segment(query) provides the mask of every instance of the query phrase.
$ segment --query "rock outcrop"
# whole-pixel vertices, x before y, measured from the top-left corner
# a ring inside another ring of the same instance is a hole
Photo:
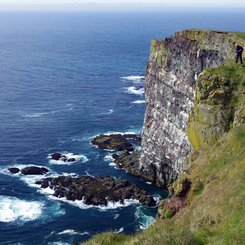
[[[94,138],[91,142],[92,144],[97,146],[100,149],[105,150],[109,150],[124,151],[124,150],[128,151],[132,151],[134,150],[133,145],[128,140],[130,139],[139,142],[141,141],[141,138],[138,136],[134,134],[111,134],[107,135],[99,135]]]
[[[154,179],[156,185],[165,187],[176,179],[181,173],[189,168],[187,157],[192,149],[192,146],[188,138],[187,133],[189,118],[194,106],[195,88],[198,77],[206,68],[217,67],[230,59],[234,59],[235,53],[235,46],[237,42],[242,42],[236,35],[232,33],[212,31],[186,30],[176,33],[172,38],[167,38],[163,41],[153,40],[151,45],[150,58],[147,65],[145,84],[146,108],[142,138],[142,152],[140,160],[140,167],[141,171],[151,173]],[[225,98],[230,88],[225,91],[217,91],[212,95],[214,100],[221,100]],[[229,119],[226,117],[223,129],[225,130]],[[220,122],[225,118],[217,116]],[[205,74],[201,78],[205,84]],[[204,113],[210,109],[206,107]],[[203,111],[201,106],[199,111]],[[200,86],[204,83],[199,82]]]
[[[31,167],[26,167],[21,169],[13,167],[14,168],[9,168],[8,171],[13,174],[15,174],[21,172],[21,174],[26,175],[44,175],[50,171],[48,169],[44,167],[30,166]]]
[[[131,199],[138,200],[142,204],[148,206],[154,206],[157,204],[151,195],[146,191],[133,184],[132,184],[125,180],[121,179],[116,179],[107,176],[103,177],[98,177],[94,178],[89,176],[83,176],[76,178],[69,177],[63,176],[52,178],[46,178],[36,182],[38,184],[43,188],[50,188],[54,190],[54,196],[61,198],[65,198],[72,201],[78,200],[82,200],[85,204],[89,205],[93,205],[100,206],[98,205],[106,206],[110,202],[119,202],[123,204],[125,199]]]

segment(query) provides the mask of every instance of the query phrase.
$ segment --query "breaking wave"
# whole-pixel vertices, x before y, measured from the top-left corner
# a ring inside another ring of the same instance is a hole
[[[145,77],[141,75],[135,76],[136,75],[131,75],[129,76],[121,77],[121,79],[134,82],[136,83],[143,82],[141,81],[145,79]]]
[[[56,233],[59,235],[81,235],[81,236],[85,235],[89,235],[91,233],[87,232],[83,232],[81,233],[72,229],[68,229],[61,232]]]
[[[135,100],[137,101],[133,101],[132,104],[145,104],[147,102],[144,100]]]
[[[143,96],[144,92],[144,88],[138,88],[134,86],[129,86],[131,87],[124,88],[124,92],[128,94],[139,95],[139,96]]]
[[[126,207],[132,205],[139,204],[139,201],[134,199],[125,199],[123,203],[119,202],[107,202],[109,203],[105,206],[100,205],[98,206],[92,205],[88,205],[84,203],[84,200],[78,200],[72,201],[68,200],[65,198],[58,198],[54,196],[50,195],[49,198],[55,200],[61,201],[69,204],[80,208],[81,209],[88,209],[93,208],[97,209],[104,210],[116,209]]]
[[[60,160],[55,160],[51,158],[51,155],[53,154],[49,154],[47,158],[49,159],[49,163],[51,164],[58,165],[71,165],[75,163],[75,162],[82,161],[80,162],[84,163],[88,161],[88,159],[85,155],[81,154],[80,155],[76,155],[72,153],[60,153],[65,156],[66,156],[67,159],[71,159],[72,158],[76,160],[71,162]]]
[[[0,218],[0,222],[8,223],[9,222],[15,222],[22,223],[35,220],[39,218],[41,216],[44,206],[42,202],[22,200],[14,197],[4,196],[0,196],[0,214],[1,212]]]

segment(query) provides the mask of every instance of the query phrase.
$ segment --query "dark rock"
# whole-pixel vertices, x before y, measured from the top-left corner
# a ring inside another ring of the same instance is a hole
[[[74,201],[77,200],[83,200],[85,204],[90,205],[106,205],[110,202],[119,202],[123,203],[123,199],[137,199],[142,205],[152,206],[156,205],[156,203],[150,194],[144,190],[133,184],[132,184],[125,180],[121,179],[116,179],[107,176],[94,178],[89,176],[84,176],[76,178],[69,177],[63,176],[53,178],[46,178],[36,182],[37,184],[41,185],[41,188],[45,188],[49,187],[54,189],[54,195],[57,197],[64,197],[68,200]]]
[[[14,168],[10,168],[8,169],[10,173],[11,172],[13,174],[19,173],[20,169],[18,168],[12,167]]]
[[[30,167],[28,167],[21,169],[21,173],[25,175],[42,175],[46,174],[49,170],[43,167],[39,168],[41,167],[32,166]]]
[[[53,153],[50,155],[51,159],[58,161],[58,159],[59,161],[62,156],[65,156],[59,153]]]
[[[69,162],[75,162],[77,160],[74,158],[70,158],[66,161]]]
[[[130,139],[135,140],[139,142],[140,142],[140,137],[133,134],[124,134],[126,135],[118,134],[113,134],[109,135],[100,135],[95,137],[91,142],[93,144],[97,146],[98,146],[99,149],[103,149],[103,150],[107,149],[121,151],[127,150],[128,151],[133,151],[133,145],[127,140]]]
[[[52,153],[50,156],[51,159],[53,160],[67,162],[75,162],[76,160],[76,159],[72,157],[73,158],[67,158],[67,156],[63,154],[59,153]]]
[[[112,154],[112,158],[115,160],[117,160],[119,156],[118,154]]]
[[[117,155],[113,157],[118,167],[123,169],[127,171],[126,172],[135,176],[147,182],[149,182],[153,183],[157,185],[157,183],[155,183],[154,174],[154,169],[153,169],[150,171],[145,171],[142,169],[141,169],[139,161],[141,152],[140,151],[136,151],[132,152],[125,151],[119,155]]]

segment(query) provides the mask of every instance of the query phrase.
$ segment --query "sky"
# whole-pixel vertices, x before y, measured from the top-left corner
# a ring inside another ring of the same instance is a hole
[[[128,9],[147,8],[182,8],[219,8],[245,8],[245,0],[182,0],[0,0],[0,9],[18,9],[33,8],[62,9],[107,9],[120,8]]]

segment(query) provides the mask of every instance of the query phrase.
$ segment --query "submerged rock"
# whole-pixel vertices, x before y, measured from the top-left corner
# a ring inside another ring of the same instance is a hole
[[[45,188],[49,187],[54,190],[54,196],[60,198],[64,197],[68,200],[74,201],[77,200],[82,200],[87,205],[94,205],[98,206],[101,205],[106,206],[110,202],[119,202],[123,204],[125,199],[131,199],[138,200],[142,204],[148,206],[155,206],[156,203],[151,195],[146,191],[133,184],[132,184],[125,180],[121,179],[115,179],[111,177],[99,177],[95,178],[88,176],[84,176],[76,178],[69,177],[63,176],[53,178],[46,178],[36,182],[36,184],[41,185],[41,188]]]
[[[105,150],[105,149],[110,150],[123,151],[125,150],[130,151],[134,151],[133,146],[128,140],[128,139],[132,139],[138,142],[142,141],[140,140],[142,139],[138,136],[134,134],[112,134],[108,135],[100,135],[95,137],[91,142],[94,145],[98,146],[99,149]]]

